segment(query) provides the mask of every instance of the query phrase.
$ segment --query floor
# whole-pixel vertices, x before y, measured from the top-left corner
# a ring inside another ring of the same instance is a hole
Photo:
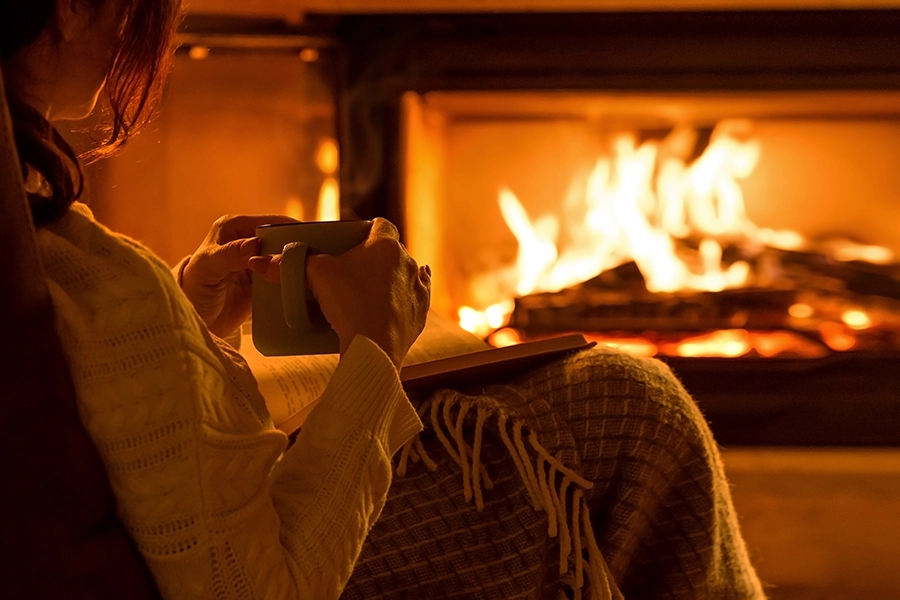
[[[753,562],[766,586],[771,600],[856,600],[861,599],[900,600],[900,449],[768,449],[733,448],[722,451],[726,472],[732,485],[733,498]]]

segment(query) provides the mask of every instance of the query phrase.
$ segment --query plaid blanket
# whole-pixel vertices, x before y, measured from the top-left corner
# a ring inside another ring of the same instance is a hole
[[[764,596],[741,537],[716,445],[702,415],[679,382],[662,363],[593,348],[538,368],[508,383],[466,392],[443,389],[414,400],[427,429],[409,443],[397,457],[397,474],[382,514],[369,536],[342,599],[460,598],[473,599],[593,598],[760,599]]]

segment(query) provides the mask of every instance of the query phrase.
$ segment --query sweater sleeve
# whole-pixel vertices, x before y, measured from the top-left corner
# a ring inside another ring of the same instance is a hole
[[[394,367],[385,353],[367,338],[358,335],[345,354],[318,404],[299,433],[296,441],[274,471],[272,487],[274,505],[281,518],[281,538],[289,556],[288,567],[300,598],[337,598],[349,577],[366,535],[378,517],[384,504],[391,479],[390,458],[400,446],[421,429],[420,421],[402,389]]]
[[[349,578],[366,537],[383,508],[391,481],[391,455],[422,427],[418,417],[402,389],[397,372],[387,355],[369,339],[357,336],[341,360],[323,394],[292,445],[271,470],[267,482],[259,479],[267,452],[258,452],[268,438],[284,435],[272,429],[249,435],[237,435],[203,426],[200,469],[204,472],[200,489],[202,518],[205,522],[205,552],[191,553],[177,564],[173,557],[154,556],[148,561],[166,598],[192,597],[190,583],[208,582],[196,589],[198,598],[270,599],[274,600],[337,599]],[[239,508],[231,489],[237,477],[248,500]],[[215,397],[200,402],[215,403]]]

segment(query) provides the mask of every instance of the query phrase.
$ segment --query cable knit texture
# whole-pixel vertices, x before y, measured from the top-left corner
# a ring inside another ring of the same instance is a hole
[[[242,360],[222,342],[211,337],[164,263],[139,244],[98,224],[86,207],[77,203],[62,221],[38,232],[38,242],[57,316],[58,327],[77,388],[80,417],[102,455],[116,497],[120,517],[146,559],[164,597],[235,599],[337,598],[350,575],[364,539],[382,509],[391,480],[390,456],[422,427],[402,388],[390,360],[374,343],[360,336],[353,342],[296,442],[285,454],[286,436],[274,429],[255,382]]]

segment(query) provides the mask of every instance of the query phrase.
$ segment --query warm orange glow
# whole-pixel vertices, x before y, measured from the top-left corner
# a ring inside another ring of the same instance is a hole
[[[585,339],[596,342],[600,345],[620,350],[628,354],[645,357],[651,357],[657,355],[659,351],[658,347],[650,341],[640,338],[612,338],[599,335],[594,335],[586,334]]]
[[[318,61],[320,57],[320,52],[315,48],[305,48],[299,52],[299,56],[302,61],[308,63],[312,63]]]
[[[787,230],[783,230],[779,231],[765,228],[759,230],[759,241],[771,247],[786,250],[799,250],[806,244],[806,240],[798,232]]]
[[[518,331],[511,328],[504,328],[496,331],[488,337],[488,342],[495,347],[505,347],[519,344],[522,341]]]
[[[460,307],[458,313],[460,327],[480,337],[485,338],[492,332],[505,326],[508,322],[514,308],[514,300],[509,300],[490,306],[482,311],[466,306]]]
[[[721,330],[706,334],[685,339],[676,345],[674,355],[685,357],[737,357],[747,354],[752,348],[750,335],[746,330],[740,329]]]
[[[814,309],[810,305],[803,303],[796,303],[789,307],[788,312],[790,316],[799,319],[809,319],[814,313]]]
[[[327,138],[321,142],[316,155],[316,163],[319,169],[325,174],[330,176],[337,173],[339,156],[337,144],[335,140]]]
[[[514,294],[522,295],[545,291],[554,292],[581,282],[632,259],[642,271],[649,292],[670,292],[684,289],[714,291],[746,285],[750,272],[749,265],[741,260],[724,266],[720,238],[738,238],[758,241],[763,233],[746,215],[739,181],[750,175],[759,159],[760,148],[750,135],[751,123],[741,120],[721,121],[715,128],[705,152],[690,165],[686,161],[697,134],[689,127],[676,127],[665,140],[638,143],[632,134],[622,134],[612,142],[612,156],[600,158],[582,190],[582,211],[568,209],[566,216],[551,214],[531,217],[510,188],[500,189],[499,203],[504,219],[519,243],[518,280]],[[675,239],[692,234],[702,236],[694,258],[677,248]],[[565,247],[557,246],[563,230],[571,242]],[[768,237],[776,238],[780,232],[767,232]]]
[[[194,60],[204,60],[209,57],[210,51],[208,47],[202,46],[192,46],[188,52],[189,57]]]
[[[729,119],[717,123],[701,156],[693,158],[699,135],[691,126],[677,125],[664,138],[639,141],[636,134],[622,133],[609,138],[609,153],[598,158],[589,174],[574,178],[567,194],[549,212],[531,214],[511,187],[501,187],[497,196],[500,213],[519,246],[515,264],[480,273],[470,281],[472,289],[486,290],[484,305],[504,297],[503,306],[513,297],[568,289],[622,264],[632,262],[639,268],[648,292],[719,291],[753,285],[765,287],[769,280],[766,259],[777,262],[777,253],[762,258],[760,272],[755,278],[748,261],[734,258],[736,246],[753,252],[766,246],[786,250],[823,251],[795,231],[759,228],[747,215],[741,182],[752,174],[762,152],[749,120]],[[692,357],[781,356],[819,356],[829,351],[823,346],[788,332],[752,332],[733,328],[675,341],[649,341],[642,338],[610,339],[597,334],[595,340],[643,356],[662,355]],[[872,318],[862,310],[847,310],[841,316],[842,323],[822,326],[821,334],[830,350],[848,350],[858,344],[854,331],[872,327]],[[860,260],[880,264],[892,262],[895,255],[887,248],[843,240],[828,242],[824,252],[840,261]],[[465,306],[459,313],[462,327],[485,338],[508,322],[509,312],[496,311],[504,317],[490,316],[490,309],[479,311]],[[803,321],[824,318],[812,305],[799,301],[788,308],[789,317]],[[497,336],[497,343],[506,343],[507,333]]]
[[[843,324],[839,323],[825,322],[820,325],[820,333],[825,343],[832,349],[836,351],[848,351],[856,345],[856,338],[854,334],[846,328]]]
[[[332,221],[340,219],[339,188],[337,180],[333,177],[327,177],[322,184],[319,197],[316,220],[321,221]]]
[[[860,261],[883,265],[892,263],[895,259],[894,253],[890,249],[880,246],[856,244],[851,242],[845,242],[841,244],[835,244],[831,251],[831,255],[836,259],[843,262]]]
[[[633,355],[645,357],[663,356],[702,357],[736,357],[754,353],[762,358],[784,356],[808,358],[821,358],[829,354],[829,349],[804,336],[788,331],[748,331],[740,329],[715,331],[708,334],[687,337],[678,341],[656,342],[641,336],[611,336],[600,333],[584,332],[585,340]],[[518,329],[504,327],[487,336],[488,342],[496,348],[521,343],[523,339]],[[842,333],[839,325],[838,336],[831,340],[840,345]],[[482,313],[463,311],[468,316]]]
[[[790,353],[798,354],[799,346],[799,341],[797,336],[788,332],[769,332],[762,334],[751,334],[753,349],[762,357],[768,358]]]
[[[872,325],[871,319],[867,313],[861,310],[850,310],[844,311],[841,316],[841,320],[849,327],[856,330],[862,330],[870,328]]]
[[[304,210],[303,205],[300,199],[296,197],[292,197],[287,200],[283,214],[299,221],[304,220]]]

